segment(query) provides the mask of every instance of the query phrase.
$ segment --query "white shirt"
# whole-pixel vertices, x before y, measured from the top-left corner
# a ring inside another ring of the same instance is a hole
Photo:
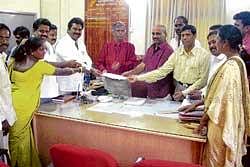
[[[171,47],[172,47],[174,51],[178,48],[178,42],[177,38],[172,38],[169,43]],[[196,38],[195,43],[196,48],[197,47],[201,47],[201,44],[200,43]],[[182,41],[180,41],[180,46],[183,46]]]
[[[59,40],[56,46],[56,50],[57,60],[59,62],[71,60],[75,60],[80,63],[87,69],[90,69],[92,65],[92,61],[87,52],[86,47],[83,41],[84,40],[80,38],[76,41],[71,38],[67,33],[64,37]],[[63,92],[78,91],[82,90],[83,80],[83,74],[82,74],[77,73],[70,76],[61,76],[57,77],[58,79],[59,86],[59,90]],[[75,42],[78,46],[78,50],[77,48]]]
[[[226,55],[222,54],[221,54],[217,56],[211,55],[210,61],[210,65],[208,77],[208,81],[207,84],[208,84],[211,78],[216,72],[218,69],[227,59]],[[205,87],[201,89],[203,95],[205,95],[207,88],[207,86],[205,86]]]
[[[7,69],[7,68],[5,65],[5,60],[7,55],[4,53],[0,53],[0,75],[1,79],[0,86],[0,126],[0,147],[3,148],[8,149],[8,134],[7,136],[3,136],[2,127],[2,121],[7,120],[10,126],[12,126],[16,120],[16,114],[13,107],[12,101],[11,88],[11,84],[9,79],[9,75]]]
[[[0,86],[0,120],[1,122],[7,119],[8,123],[12,126],[16,120],[16,114],[13,107],[12,101],[11,88],[11,84],[9,79],[9,75],[7,69],[4,62],[5,62],[6,54],[4,53],[0,53],[0,75],[1,79]],[[0,122],[0,130],[2,129],[2,125]]]
[[[59,95],[59,90],[57,81],[56,76],[45,76],[41,85],[41,93],[40,97],[43,98],[50,98],[55,97]],[[49,62],[56,62],[56,56],[54,50],[52,46],[49,42],[46,41],[45,44],[47,48],[47,51],[44,57],[44,61],[45,60]]]

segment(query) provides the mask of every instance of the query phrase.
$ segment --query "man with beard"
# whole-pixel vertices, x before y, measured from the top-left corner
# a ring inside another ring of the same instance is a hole
[[[134,45],[130,43],[125,40],[126,36],[126,27],[124,23],[120,21],[116,21],[112,26],[112,33],[114,40],[108,43],[104,44],[103,48],[101,49],[97,64],[96,65],[98,70],[99,70],[103,72],[107,72],[117,74],[121,74],[126,71],[133,69],[137,64],[136,56],[135,53],[135,49]]]
[[[56,56],[54,52],[54,50],[51,44],[47,41],[48,37],[48,34],[50,30],[51,23],[48,19],[44,18],[38,18],[33,24],[33,35],[45,41],[45,44],[47,49],[44,58],[44,60],[50,62],[56,62]],[[59,94],[58,84],[56,78],[56,76],[45,76],[42,83],[41,88],[41,103],[43,103],[50,102],[52,98],[58,96]]]
[[[142,62],[133,69],[122,74],[125,76],[134,75],[139,74],[143,72],[147,72],[152,71],[158,68],[164,64],[168,59],[171,54],[172,54],[173,50],[166,40],[167,35],[166,31],[166,27],[163,25],[157,25],[153,27],[152,31],[152,35],[153,43],[148,49],[146,53]],[[173,90],[173,79],[172,75],[170,75],[154,83],[148,84],[144,82],[138,82],[131,84],[132,90],[132,96],[137,97],[161,98],[166,96],[170,93],[171,95],[171,90]]]
[[[92,61],[87,52],[86,47],[83,41],[83,38],[80,38],[82,34],[82,32],[84,28],[84,23],[82,19],[77,17],[75,17],[70,20],[68,24],[67,34],[59,40],[56,46],[56,50],[57,60],[59,62],[70,60],[76,60],[77,62],[82,64],[82,66],[88,70],[90,70],[92,65]],[[77,73],[70,76],[64,77],[58,77],[59,89],[62,93],[69,93],[78,91],[82,90],[83,80],[83,75],[78,73]]]
[[[148,83],[153,83],[164,78],[173,71],[173,78],[175,79],[175,83],[176,87],[175,92],[173,96],[174,100],[180,101],[184,99],[186,95],[187,95],[191,92],[196,89],[200,89],[206,85],[207,81],[208,74],[209,68],[209,62],[210,56],[208,52],[203,48],[195,46],[196,30],[194,26],[190,25],[186,25],[182,28],[181,35],[181,40],[183,44],[183,47],[179,47],[160,68],[144,74],[136,76],[136,75],[129,76],[128,78],[130,82],[140,81],[144,81]]]
[[[182,16],[177,16],[174,20],[174,25],[175,37],[171,39],[170,44],[170,45],[175,51],[179,46],[183,46],[182,42],[181,41],[181,31],[184,26],[188,24],[188,19],[186,17]],[[195,42],[195,46],[197,47],[201,47],[201,44],[200,43],[196,38]]]
[[[226,60],[227,59],[225,55],[218,52],[216,46],[217,30],[215,30],[209,33],[207,37],[209,49],[212,55],[211,54],[210,63],[210,67],[209,71],[208,80],[207,84],[208,84],[211,78],[218,69]],[[199,90],[195,90],[189,93],[189,97],[192,99],[199,100],[201,101],[196,101],[196,102],[190,105],[184,106],[180,108],[179,107],[179,111],[188,112],[195,110],[196,107],[204,104],[204,100],[202,99],[202,95],[205,95],[207,88],[207,86],[206,85],[203,89]]]
[[[4,24],[0,23],[0,75],[1,79],[0,86],[0,119],[1,123],[0,124],[0,131],[1,129],[2,133],[0,136],[3,142],[4,148],[8,149],[8,137],[6,137],[9,131],[10,126],[12,126],[16,120],[16,116],[12,103],[11,89],[11,85],[8,74],[7,67],[5,63],[6,54],[4,53],[7,49],[9,45],[9,41],[11,33],[9,28]]]

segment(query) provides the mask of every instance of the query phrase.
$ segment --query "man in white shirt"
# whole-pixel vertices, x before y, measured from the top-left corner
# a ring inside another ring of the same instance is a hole
[[[84,27],[84,23],[82,19],[80,18],[75,17],[70,20],[68,24],[67,34],[59,40],[56,46],[56,50],[57,60],[59,62],[70,60],[75,60],[88,70],[90,70],[92,65],[92,61],[87,52],[86,47],[83,41],[85,39],[81,38],[80,39]],[[60,92],[69,93],[73,92],[80,91],[82,90],[83,80],[83,74],[77,73],[70,76],[61,77],[63,76],[58,77],[59,88]]]
[[[8,139],[7,135],[11,126],[13,125],[16,120],[16,114],[13,107],[12,103],[11,88],[11,84],[10,82],[6,64],[5,63],[6,54],[4,53],[7,49],[9,45],[9,41],[11,33],[9,28],[4,24],[0,23],[0,76],[1,80],[0,85],[0,121],[1,119],[0,128],[1,133],[0,137],[2,142],[4,143],[0,143],[0,147],[8,149]],[[3,134],[4,136],[1,135]]]
[[[182,42],[181,41],[181,31],[184,26],[188,24],[188,21],[186,17],[182,16],[177,16],[174,20],[174,27],[175,33],[175,37],[171,39],[169,43],[170,45],[173,49],[175,51],[178,47],[183,46]],[[197,47],[201,47],[201,44],[200,43],[196,38],[195,42],[195,46]]]
[[[48,32],[48,37],[47,41],[51,44],[54,50],[55,53],[55,47],[57,40],[57,26],[53,24],[51,24],[49,34]]]
[[[49,34],[51,24],[49,20],[45,18],[38,18],[33,24],[33,35],[40,38],[45,41],[46,41],[45,44],[47,48],[46,55],[45,53],[44,59],[45,61],[52,62],[56,62],[56,56],[53,48],[51,44],[47,41],[48,37],[48,32]],[[57,84],[56,76],[45,76],[42,83],[41,88],[41,96],[40,94],[41,99],[41,103],[51,102],[50,101],[52,100],[50,99],[59,95],[58,82]]]

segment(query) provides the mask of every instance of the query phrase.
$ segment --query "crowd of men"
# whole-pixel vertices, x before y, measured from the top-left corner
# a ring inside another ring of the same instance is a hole
[[[16,117],[11,101],[11,90],[7,67],[16,48],[27,40],[31,35],[39,38],[46,42],[46,53],[43,61],[56,62],[62,62],[70,60],[74,60],[81,64],[84,68],[90,71],[96,75],[100,75],[107,72],[122,75],[127,77],[131,83],[132,95],[136,97],[162,98],[169,95],[173,100],[180,101],[187,97],[199,98],[199,102],[185,108],[181,109],[188,112],[204,102],[202,98],[206,91],[206,87],[210,80],[217,70],[228,58],[217,50],[216,45],[218,30],[222,25],[214,25],[209,28],[209,32],[207,39],[210,53],[202,47],[200,43],[196,38],[197,31],[195,26],[188,24],[188,19],[183,16],[177,16],[174,21],[175,37],[168,43],[167,39],[166,26],[162,25],[155,25],[152,29],[152,44],[147,50],[142,60],[138,59],[135,53],[135,46],[126,40],[126,26],[123,22],[117,21],[112,26],[112,30],[113,40],[105,43],[100,52],[98,61],[94,64],[86,49],[83,39],[81,38],[84,27],[84,23],[82,19],[77,17],[73,18],[68,22],[67,34],[57,41],[57,27],[45,18],[39,18],[33,24],[33,32],[30,32],[26,27],[22,26],[17,27],[12,33],[16,39],[16,46],[13,47],[9,55],[5,53],[9,45],[9,41],[11,34],[10,29],[5,25],[0,22],[0,76],[2,79],[0,86],[0,117],[2,122],[1,126],[5,136],[8,132],[10,127],[14,124]],[[43,81],[41,88],[41,103],[51,102],[51,98],[77,90],[82,89],[82,83],[83,77],[81,73],[77,73],[66,77],[46,76]],[[239,52],[246,66],[248,74],[248,81],[250,77],[250,12],[245,11],[234,15],[235,25],[240,31],[243,37],[242,44]]]

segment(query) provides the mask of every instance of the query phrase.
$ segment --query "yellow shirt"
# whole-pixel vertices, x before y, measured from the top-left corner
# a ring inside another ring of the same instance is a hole
[[[183,91],[183,94],[186,95],[191,91],[197,89],[199,89],[205,86],[207,82],[209,67],[210,54],[203,48],[199,47],[195,47],[188,53],[185,51],[183,47],[179,47],[170,57],[159,69],[152,71],[148,73],[137,76],[138,81],[145,81],[149,83],[152,83],[157,81],[163,78],[171,72],[173,71],[174,77],[174,79],[180,82],[187,84],[193,84],[187,88],[187,89]]]

